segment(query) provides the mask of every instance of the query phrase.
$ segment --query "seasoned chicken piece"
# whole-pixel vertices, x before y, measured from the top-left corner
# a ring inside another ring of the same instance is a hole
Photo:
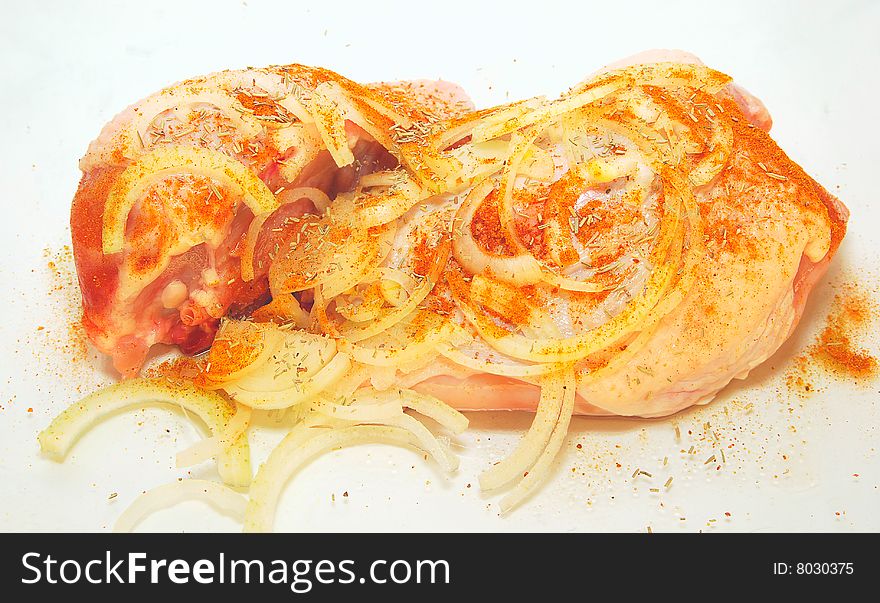
[[[251,409],[285,411],[295,425],[255,477],[245,522],[247,529],[268,529],[282,485],[301,464],[323,451],[370,441],[416,446],[450,472],[458,465],[454,456],[413,413],[458,433],[468,422],[457,410],[535,410],[533,423],[513,453],[480,474],[483,491],[515,484],[501,501],[502,512],[518,506],[550,472],[574,413],[656,417],[709,401],[734,378],[741,378],[775,352],[796,326],[809,291],[827,267],[845,234],[847,210],[786,156],[767,134],[771,121],[760,101],[690,55],[664,53],[603,70],[556,100],[535,99],[445,118],[434,110],[402,115],[411,96],[449,106],[441,89],[425,98],[417,84],[362,88],[366,106],[379,111],[369,119],[351,119],[350,98],[313,88],[311,117],[332,164],[327,171],[317,152],[291,173],[277,156],[230,159],[238,147],[200,159],[178,148],[173,162],[202,168],[168,173],[169,153],[139,156],[89,189],[104,210],[103,226],[90,246],[115,288],[108,312],[90,314],[98,342],[115,353],[128,336],[143,348],[154,341],[185,341],[200,324],[209,338],[220,315],[237,313],[230,303],[258,304],[268,289],[273,299],[245,320],[225,319],[207,357],[191,364],[188,375],[199,388],[225,391],[245,424]],[[184,327],[180,340],[170,330],[127,319],[157,316]],[[228,287],[253,287],[210,303],[236,289],[206,288],[212,269]],[[173,262],[202,248],[206,260]],[[222,449],[216,439],[195,457]],[[289,186],[298,188],[277,208]]]
[[[74,206],[74,229],[89,332],[100,348],[113,354],[120,371],[134,371],[153,342],[172,342],[191,352],[208,346],[221,317],[243,315],[272,298],[253,318],[300,327],[335,339],[337,347],[376,388],[413,387],[461,409],[540,409],[549,403],[547,383],[569,374],[577,392],[571,407],[577,413],[658,416],[709,400],[722,388],[768,358],[794,329],[808,293],[827,266],[845,232],[846,209],[795,165],[766,134],[771,121],[761,101],[685,52],[660,51],[605,68],[557,100],[535,99],[470,113],[458,90],[420,81],[360,87],[327,72],[298,67],[231,73],[180,85],[127,112],[94,143],[83,164],[86,173]],[[161,100],[165,94],[199,98],[199,103]]]
[[[377,230],[356,235],[329,222],[299,229],[295,249],[280,254],[272,266],[278,293],[309,290],[316,297],[313,309],[296,324],[336,338],[339,349],[366,368],[373,385],[412,387],[464,410],[540,410],[547,377],[572,371],[576,393],[574,413],[659,416],[708,401],[734,378],[742,378],[774,352],[795,328],[809,291],[829,263],[845,232],[847,210],[787,157],[764,131],[772,123],[762,103],[722,74],[705,67],[690,54],[664,52],[646,58],[677,62],[624,62],[621,68],[605,68],[558,100],[533,99],[438,122],[400,138],[401,157],[439,194]],[[340,262],[352,278],[314,278],[314,265]],[[317,249],[331,240],[338,255],[325,257]],[[364,207],[352,207],[355,221],[371,220]]]
[[[462,410],[533,410],[539,407],[541,367],[572,365],[576,376],[575,413],[657,417],[709,401],[734,378],[744,378],[777,350],[798,324],[808,293],[824,272],[844,236],[848,210],[785,155],[766,132],[772,122],[762,103],[723,75],[703,67],[692,55],[661,50],[606,68],[553,104],[536,104],[521,112],[504,107],[464,119],[469,124],[451,129],[471,151],[444,158],[465,163],[500,134],[521,146],[500,170],[466,194],[455,227],[454,255],[445,279],[474,339],[443,350],[444,359],[405,376],[403,384],[433,395]]]
[[[174,344],[189,355],[209,347],[221,317],[244,315],[269,300],[267,273],[273,251],[283,240],[280,225],[323,211],[337,195],[353,191],[364,176],[376,172],[400,170],[407,177],[393,153],[393,130],[469,111],[469,102],[458,87],[440,82],[410,82],[361,86],[327,70],[292,65],[220,73],[180,82],[129,107],[106,126],[80,163],[83,176],[72,205],[71,226],[75,257],[83,296],[84,322],[89,337],[98,349],[112,357],[115,368],[127,377],[136,374],[153,344]],[[250,229],[256,214],[265,228]]]

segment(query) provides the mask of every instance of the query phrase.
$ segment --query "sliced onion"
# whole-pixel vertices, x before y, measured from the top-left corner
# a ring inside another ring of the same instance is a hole
[[[335,341],[327,337],[303,331],[275,327],[283,342],[272,356],[262,366],[242,377],[225,383],[234,386],[238,389],[258,393],[284,391],[302,386],[326,368],[336,358],[338,346]]]
[[[339,168],[349,165],[354,162],[346,129],[346,121],[350,121],[361,128],[387,149],[392,148],[393,144],[390,128],[400,116],[384,103],[368,102],[359,97],[369,97],[369,91],[362,89],[357,90],[357,95],[353,95],[338,81],[325,81],[318,85],[312,93],[311,102],[311,113],[315,119],[315,124],[327,149]],[[377,105],[383,108],[377,111]]]
[[[405,173],[399,170],[385,170],[362,175],[357,184],[360,189],[364,189],[382,186],[389,187],[400,183],[402,178],[406,177]]]
[[[581,84],[573,89],[575,93],[604,85],[610,82],[617,82],[620,88],[626,89],[635,85],[673,87],[686,87],[705,91],[711,94],[718,92],[731,81],[731,77],[700,64],[686,64],[670,62],[659,62],[648,64],[637,64],[605,72]]]
[[[436,346],[437,351],[451,361],[480,373],[486,373],[510,377],[528,378],[540,376],[558,370],[558,365],[550,363],[530,364],[500,354],[476,338],[475,340],[456,346],[443,342]]]
[[[430,193],[425,190],[404,172],[399,170],[399,175],[395,184],[381,190],[362,191],[357,194],[357,203],[359,207],[359,218],[363,227],[367,228],[382,225],[390,222],[399,218],[416,205],[429,197]]]
[[[283,128],[273,129],[270,133],[272,144],[281,154],[285,158],[276,160],[279,174],[283,180],[292,183],[297,181],[306,167],[319,156],[323,149],[321,138],[312,122],[311,123],[291,124]]]
[[[384,281],[377,283],[369,283],[362,287],[358,287],[335,299],[335,312],[348,321],[354,323],[367,323],[374,320],[380,315],[387,300],[384,291],[380,289]]]
[[[353,199],[349,197],[338,197],[334,202],[334,210],[324,217],[304,225],[300,234],[288,243],[288,248],[276,256],[269,269],[270,286],[274,296],[314,288],[319,286],[326,291],[327,297],[334,297],[356,285],[379,266],[384,257],[389,253],[395,230],[394,223],[372,228],[361,227],[353,207]]]
[[[399,269],[384,267],[379,269],[378,275],[380,279],[380,290],[383,297],[388,303],[394,306],[401,306],[405,301],[407,296],[412,295],[418,286],[417,280]]]
[[[320,214],[325,213],[330,206],[331,201],[326,193],[320,189],[312,187],[294,187],[296,188],[285,189],[279,196],[286,198],[285,202],[294,202],[304,198],[309,200],[314,206]]]
[[[407,163],[420,169],[419,173],[423,178],[420,182],[422,187],[436,194],[446,192],[459,193],[491,176],[501,168],[507,156],[508,140],[492,140],[483,142],[463,145],[452,150],[409,157]]]
[[[316,412],[326,417],[341,421],[360,423],[383,423],[394,419],[403,414],[403,407],[399,400],[386,400],[364,404],[357,400],[349,404],[340,404],[327,401],[323,401],[315,405]]]
[[[105,202],[103,217],[103,252],[108,255],[123,251],[126,223],[130,212],[138,200],[152,183],[174,173],[193,173],[202,175],[218,181],[235,192],[256,216],[277,209],[278,203],[265,184],[244,165],[222,153],[208,149],[185,146],[163,146],[142,156],[134,163],[127,167],[114,183]]]
[[[492,318],[485,315],[473,301],[462,297],[462,292],[453,288],[452,293],[460,310],[488,344],[501,353],[522,360],[534,362],[571,362],[580,360],[615,343],[636,330],[652,313],[653,309],[670,290],[681,267],[681,250],[686,225],[693,222],[683,220],[680,214],[683,203],[690,217],[695,212],[692,196],[671,194],[671,208],[667,209],[661,222],[654,250],[656,264],[641,295],[629,303],[624,310],[600,326],[588,332],[569,337],[532,337],[501,328]],[[667,178],[671,190],[678,192],[676,184]]]
[[[150,405],[170,405],[179,407],[199,417],[215,436],[222,434],[234,414],[233,406],[218,394],[198,388],[187,382],[173,383],[164,379],[132,379],[103,388],[73,404],[55,418],[49,426],[37,436],[44,454],[57,461],[62,461],[75,442],[96,423],[107,416],[124,409],[135,409]],[[250,454],[247,437],[243,433],[218,454],[218,470],[224,482],[233,487],[246,487],[251,481]]]
[[[332,399],[340,399],[347,400],[351,398],[360,387],[370,380],[371,368],[353,363],[348,372],[327,388],[323,395]]]
[[[584,293],[595,293],[604,291],[608,288],[600,283],[585,282],[559,275],[549,270],[542,271],[542,280],[548,284],[557,287],[562,290],[579,292]]]
[[[311,102],[311,113],[315,119],[315,123],[325,147],[329,151],[337,166],[342,167],[352,164],[354,160],[354,156],[349,146],[348,136],[345,129],[345,116],[337,100],[342,94],[331,83],[327,82],[318,86],[312,95]]]
[[[444,317],[425,310],[415,310],[412,314],[380,333],[361,341],[354,343],[346,339],[340,339],[338,343],[340,350],[346,352],[356,361],[366,365],[385,367],[396,366],[417,361],[431,354],[437,355],[435,351],[438,344],[452,340],[460,333],[460,328]]]
[[[402,414],[397,417],[386,421],[385,425],[401,427],[405,429],[415,437],[418,447],[423,450],[436,461],[442,470],[447,473],[451,473],[457,470],[459,466],[459,459],[429,431],[421,422],[406,414]]]
[[[531,111],[546,103],[546,99],[542,97],[536,97],[502,106],[498,106],[468,114],[456,120],[439,133],[434,143],[442,151],[470,136],[475,128],[481,125],[492,126],[520,119]]]
[[[296,472],[315,457],[325,452],[365,444],[380,443],[419,448],[419,438],[408,430],[401,427],[382,425],[359,425],[337,429],[319,430],[303,425],[292,430],[272,452],[267,460],[260,468],[254,480],[244,522],[244,531],[249,532],[271,531],[278,499],[285,485]],[[434,458],[442,467],[445,458]],[[426,449],[421,451],[430,454]]]
[[[224,383],[239,380],[267,364],[275,353],[285,344],[284,332],[272,324],[254,323],[246,321],[223,320],[211,348],[204,369],[199,378],[199,385],[207,389],[219,389]]]
[[[506,161],[499,177],[502,193],[498,206],[498,213],[501,224],[509,241],[522,253],[528,253],[528,249],[521,240],[515,226],[515,211],[513,201],[513,193],[520,172],[519,168],[532,147],[536,139],[541,136],[542,128],[534,127],[511,133],[510,146],[510,156]]]
[[[157,487],[142,494],[120,515],[114,525],[113,532],[132,532],[145,518],[154,513],[189,500],[198,500],[208,504],[219,512],[230,516],[238,522],[243,522],[247,505],[247,498],[229,488],[211,481],[194,479],[186,479]]]
[[[369,383],[372,387],[379,391],[383,391],[392,387],[397,383],[400,367],[405,365],[383,367],[377,366],[371,366]],[[426,357],[423,361],[430,362]]]
[[[284,326],[292,324],[300,329],[306,329],[310,324],[310,314],[304,310],[297,299],[293,294],[283,294],[275,298],[268,304],[257,309],[252,315],[253,320],[257,322],[271,322]]]
[[[300,381],[296,381],[288,389],[271,391],[261,390],[256,391],[243,389],[236,384],[224,384],[224,389],[236,400],[257,409],[265,410],[287,408],[300,405],[313,399],[326,390],[333,383],[347,372],[351,366],[350,358],[347,354],[337,353],[327,365],[310,378]]]
[[[189,448],[178,453],[176,457],[176,464],[178,468],[196,465],[220,454],[245,434],[251,420],[252,410],[247,406],[240,404],[236,404],[236,411],[221,433],[202,440]]]
[[[203,377],[216,388],[222,388],[237,401],[252,407],[266,410],[287,408],[307,402],[326,390],[351,368],[350,358],[345,354],[337,354],[337,343],[326,337],[269,323],[252,323],[245,321],[226,321],[220,333],[225,339],[231,331],[241,336],[241,344],[234,348],[226,342],[220,350],[213,346]],[[233,371],[226,371],[221,362],[233,353],[241,355],[245,359],[242,363],[232,359]],[[256,351],[249,348],[253,345],[265,347]],[[255,334],[263,337],[255,340]]]
[[[512,454],[483,472],[479,477],[481,490],[492,490],[503,486],[515,479],[521,479],[535,463],[547,447],[553,433],[560,419],[560,414],[568,397],[574,398],[575,390],[573,378],[567,379],[556,373],[541,378],[541,395],[534,419],[528,431]]]
[[[489,272],[500,279],[515,285],[530,285],[542,281],[542,266],[533,256],[526,254],[511,256],[500,256],[484,251],[473,237],[471,226],[475,213],[483,201],[494,188],[494,183],[487,180],[473,189],[465,199],[456,217],[453,235],[453,252],[457,261],[472,274],[481,274]]]
[[[568,368],[563,379],[562,403],[554,427],[539,456],[523,478],[509,493],[502,498],[500,505],[502,513],[507,513],[528,497],[549,475],[552,463],[556,458],[562,446],[567,435],[575,403],[575,382],[574,373]]]
[[[554,178],[556,171],[555,162],[552,153],[533,144],[527,150],[517,170],[519,174],[529,179],[549,182]]]
[[[379,227],[375,227],[368,231],[368,236],[376,241],[376,251],[371,255],[366,254],[355,264],[349,264],[347,270],[337,272],[325,282],[321,286],[322,295],[329,299],[341,294],[365,280],[370,274],[374,272],[391,250],[396,226],[393,222]]]
[[[269,212],[257,216],[252,220],[249,226],[245,237],[240,260],[240,268],[242,280],[246,282],[254,281],[255,275],[255,252],[258,239],[264,225],[267,220],[272,214]]]
[[[573,94],[567,95],[555,101],[540,106],[516,118],[511,118],[501,122],[491,122],[477,126],[473,131],[473,140],[478,142],[497,138],[540,123],[545,123],[557,116],[567,113],[584,105],[593,103],[604,98],[619,89],[621,84],[616,82],[594,86]]]
[[[250,138],[257,136],[262,129],[262,124],[236,109],[237,100],[222,89],[202,83],[168,88],[139,102],[137,106],[129,108],[124,114],[127,122],[122,131],[116,134],[112,146],[104,144],[104,133],[92,145],[80,164],[81,171],[88,172],[103,164],[119,164],[120,156],[125,160],[133,160],[149,150],[149,127],[159,115],[171,109],[180,118],[183,111],[197,105],[208,105],[218,110],[243,137]],[[112,154],[108,147],[115,149]]]
[[[316,292],[315,301],[313,308],[322,327],[326,331],[340,337],[344,338],[346,342],[353,344],[378,335],[412,314],[431,292],[445,266],[449,253],[449,242],[444,238],[432,257],[432,263],[427,274],[423,276],[406,301],[398,306],[393,307],[367,325],[353,324],[346,324],[338,326],[332,322],[327,313],[326,303],[323,292]]]
[[[467,417],[447,404],[433,396],[408,389],[399,389],[395,392],[401,399],[406,407],[420,414],[432,419],[455,434],[459,434],[465,431],[470,423]]]
[[[650,276],[654,281],[639,303],[632,303],[622,312],[604,324],[584,334],[563,338],[537,338],[506,331],[499,333],[499,326],[489,318],[480,314],[465,301],[457,298],[460,310],[488,344],[501,353],[522,360],[534,362],[569,362],[576,361],[611,345],[636,329],[662,296],[663,291],[674,276],[675,267],[660,267]]]
[[[394,124],[404,129],[408,129],[413,127],[413,121],[401,112],[394,110],[392,105],[380,98],[373,98],[368,94],[363,94],[358,100],[374,109],[377,112],[384,116]]]

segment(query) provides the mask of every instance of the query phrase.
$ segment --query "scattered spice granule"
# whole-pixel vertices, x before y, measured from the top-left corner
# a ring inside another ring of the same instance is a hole
[[[875,320],[878,314],[877,303],[864,291],[852,284],[843,286],[834,299],[824,326],[817,336],[814,343],[807,348],[803,354],[794,359],[794,364],[786,376],[786,384],[791,391],[803,394],[808,394],[816,390],[809,379],[812,367],[819,368],[837,376],[851,379],[866,380],[872,379],[880,373],[878,361],[868,350],[859,347],[854,340],[870,330],[871,323]]]
[[[189,357],[180,357],[171,359],[165,361],[156,366],[147,368],[144,373],[148,377],[163,377],[172,381],[183,380],[192,380],[198,377],[204,370],[199,360]]]
[[[794,359],[794,366],[788,372],[785,377],[786,385],[789,391],[796,393],[804,397],[808,396],[818,390],[809,379],[810,367],[810,359],[808,355],[804,354]]]
[[[39,346],[32,346],[36,357],[42,360],[44,354],[66,358],[71,364],[87,367],[85,361],[92,356],[82,322],[82,301],[77,281],[77,276],[72,249],[68,244],[56,249],[44,248],[43,253],[46,263],[48,278],[46,295],[53,305],[51,312],[62,319],[60,325],[50,324],[39,325],[36,329],[45,339],[41,339]]]

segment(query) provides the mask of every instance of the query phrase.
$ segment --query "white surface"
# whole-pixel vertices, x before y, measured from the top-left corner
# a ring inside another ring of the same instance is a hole
[[[854,219],[839,258],[810,303],[805,321],[788,346],[746,382],[733,385],[709,407],[660,421],[576,420],[553,480],[523,508],[502,519],[493,498],[481,495],[476,487],[478,470],[505,454],[528,424],[528,416],[473,416],[474,429],[460,439],[461,470],[449,480],[411,452],[382,447],[350,449],[324,457],[298,476],[285,493],[277,528],[299,530],[619,530],[642,531],[753,530],[880,530],[879,384],[862,387],[833,381],[812,398],[796,399],[781,383],[791,358],[819,329],[833,291],[827,283],[860,280],[876,288],[880,263],[880,205],[876,201],[880,48],[880,2],[727,2],[713,10],[702,2],[531,2],[524,5],[442,2],[430,8],[419,3],[264,2],[135,2],[110,8],[102,2],[5,2],[0,29],[0,115],[3,217],[0,221],[0,276],[4,317],[0,327],[0,530],[105,530],[138,492],[187,474],[173,468],[173,453],[194,441],[198,433],[179,416],[157,410],[114,417],[85,438],[61,466],[39,457],[35,436],[58,410],[109,379],[92,365],[73,365],[63,350],[75,287],[46,292],[70,277],[69,267],[54,277],[46,263],[69,241],[68,210],[79,176],[77,161],[104,123],[130,103],[176,80],[225,68],[292,62],[324,65],[358,80],[445,78],[462,84],[480,107],[542,93],[556,94],[603,64],[649,47],[675,47],[692,51],[760,96],[776,118],[773,134],[792,158],[849,205]],[[235,525],[194,502],[154,516],[142,529],[235,529]],[[726,447],[727,462],[718,470],[702,462],[718,450],[699,438],[708,420]],[[263,459],[277,433],[255,436],[255,463]],[[680,425],[682,441],[674,441],[674,424]],[[632,479],[636,468],[653,474]],[[679,453],[693,444],[695,455]],[[863,342],[877,353],[877,341]],[[211,477],[203,467],[192,474]]]

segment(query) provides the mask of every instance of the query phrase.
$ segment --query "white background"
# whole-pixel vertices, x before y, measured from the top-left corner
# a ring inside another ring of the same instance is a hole
[[[77,161],[104,123],[128,104],[176,80],[221,69],[291,62],[326,66],[360,81],[439,77],[463,84],[479,107],[563,90],[603,64],[647,48],[680,48],[692,51],[760,96],[775,117],[773,134],[790,156],[852,208],[850,231],[833,268],[808,305],[807,316],[792,341],[746,382],[732,385],[710,406],[661,421],[577,420],[551,483],[524,507],[505,519],[498,516],[495,498],[480,495],[475,483],[478,470],[507,452],[528,424],[528,416],[498,414],[472,417],[473,430],[458,441],[463,468],[449,479],[408,451],[380,447],[351,449],[323,457],[295,478],[283,497],[278,530],[600,530],[657,531],[880,530],[880,472],[877,383],[862,387],[830,379],[817,394],[801,400],[786,389],[783,378],[793,356],[816,335],[834,293],[845,282],[877,292],[880,216],[876,200],[880,50],[880,2],[845,2],[623,2],[361,2],[11,2],[4,0],[0,28],[0,204],[0,296],[0,530],[105,530],[138,492],[188,474],[173,468],[173,454],[200,436],[181,416],[157,409],[108,419],[78,445],[64,465],[54,464],[39,457],[35,436],[58,410],[109,379],[97,359],[74,365],[64,347],[76,292],[61,250],[69,242],[68,211],[78,178]],[[195,502],[153,516],[141,529],[236,529],[235,524]],[[726,450],[722,469],[702,462],[719,449],[700,437],[707,421]],[[279,435],[265,429],[253,438],[257,463]],[[211,478],[210,467],[198,467],[191,474]],[[61,256],[58,274],[46,265]],[[861,342],[877,353],[876,338]],[[631,478],[637,468],[653,475]]]

